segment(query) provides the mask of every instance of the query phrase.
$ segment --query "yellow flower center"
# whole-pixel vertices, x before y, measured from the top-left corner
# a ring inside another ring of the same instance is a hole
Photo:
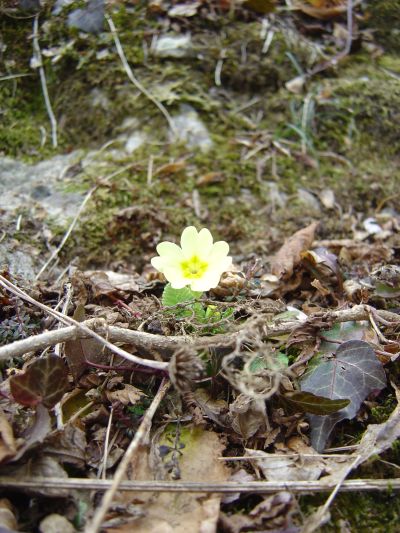
[[[181,262],[181,266],[184,277],[190,279],[200,279],[207,270],[209,265],[205,262],[200,260],[195,254],[189,259]]]

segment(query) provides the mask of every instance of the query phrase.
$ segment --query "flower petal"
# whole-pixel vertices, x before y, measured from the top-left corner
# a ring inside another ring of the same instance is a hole
[[[178,288],[182,288],[190,283],[190,281],[183,277],[181,268],[174,266],[168,265],[164,267],[163,272],[166,278],[171,284],[172,287],[176,289]]]
[[[210,231],[206,227],[200,230],[198,237],[198,249],[196,255],[202,258],[207,258],[210,253],[213,246],[213,238]]]
[[[151,259],[151,263],[154,268],[159,271],[162,272],[166,265],[166,262],[164,257],[162,257],[156,256],[158,257],[154,257]]]
[[[198,241],[199,243],[199,235],[196,228],[193,226],[189,226],[183,230],[181,237],[181,243],[182,251],[185,257],[189,259],[196,254],[199,248]]]
[[[183,257],[181,248],[177,245],[171,242],[165,241],[158,244],[156,249],[158,254],[163,257],[176,258],[177,261],[181,260]]]
[[[209,273],[199,279],[192,280],[190,286],[192,290],[201,292],[203,291],[207,291],[212,288],[214,288],[218,285],[221,275],[219,272],[213,272]]]
[[[213,245],[208,258],[210,262],[215,263],[213,262],[218,262],[223,258],[228,255],[229,251],[229,246],[227,242],[223,241],[218,241],[213,244]]]

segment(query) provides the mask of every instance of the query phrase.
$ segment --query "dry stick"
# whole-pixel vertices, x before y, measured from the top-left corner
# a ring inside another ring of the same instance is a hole
[[[98,184],[90,189],[84,198],[76,214],[67,230],[62,239],[59,245],[53,252],[50,257],[45,263],[40,270],[34,279],[38,280],[54,259],[56,259],[68,239],[69,238],[89,200],[97,189]],[[102,182],[103,184],[129,169],[133,164],[131,163],[121,168],[109,175],[104,178]]]
[[[11,292],[22,299],[36,306],[65,324],[76,326],[80,330],[86,333],[89,337],[93,337],[116,354],[134,363],[152,368],[158,370],[167,370],[168,364],[166,362],[143,359],[132,354],[113,344],[92,330],[84,323],[80,323],[71,318],[66,316],[35,300],[8,280],[1,275],[0,276],[0,286]],[[64,340],[59,340],[56,342],[64,342]],[[108,328],[104,328],[106,333]],[[62,333],[62,329],[57,331]],[[2,358],[0,354],[0,361]]]
[[[49,258],[44,264],[34,279],[38,280],[52,262],[58,255],[64,246],[66,242],[71,234],[80,216],[84,209],[97,187],[93,187],[93,188],[89,190],[81,204],[76,214],[66,232],[61,242],[57,248],[53,252]]]
[[[128,77],[138,90],[148,98],[160,111],[166,119],[171,131],[175,134],[176,132],[172,118],[163,104],[156,99],[139,81],[134,75],[132,70],[127,60],[123,49],[118,36],[117,31],[112,19],[109,15],[105,14],[106,19],[110,28],[114,41],[117,51],[125,71]]]
[[[57,148],[58,144],[57,135],[57,122],[54,114],[52,108],[49,96],[47,87],[47,83],[45,73],[42,61],[41,51],[38,39],[38,27],[39,15],[34,16],[33,29],[33,45],[34,53],[38,62],[38,65],[43,95],[48,116],[51,124],[52,134],[52,143],[54,148]]]
[[[97,509],[91,523],[89,523],[85,529],[85,533],[97,533],[101,527],[101,525],[108,510],[131,461],[139,445],[143,443],[149,432],[151,427],[151,421],[159,405],[169,388],[171,383],[164,378],[161,383],[158,391],[144,417],[137,431],[115,473],[112,484],[104,495],[100,505]]]
[[[0,347],[0,361],[13,357],[17,357],[31,351],[40,350],[58,343],[92,337],[97,338],[107,346],[105,339],[96,335],[95,330],[102,334],[107,334],[110,341],[130,344],[141,350],[148,352],[154,351],[162,355],[169,356],[182,345],[189,344],[201,349],[214,348],[235,348],[237,337],[244,329],[251,328],[252,323],[246,322],[241,329],[235,332],[195,338],[190,336],[165,336],[134,330],[105,325],[104,322],[94,319],[79,323],[68,317],[58,317],[61,321],[73,325],[57,330],[49,331],[20,340],[4,346]],[[323,317],[329,322],[337,323],[341,322],[367,320],[369,316],[369,306],[363,305],[357,305],[350,309],[334,311],[329,311],[323,314],[317,313],[309,316],[311,322],[314,316]],[[266,325],[262,338],[266,339],[287,334],[300,326],[299,321],[278,322]],[[123,351],[125,359],[154,368],[166,368],[166,363],[145,360]],[[396,322],[400,324],[400,316],[387,311],[376,311],[377,316],[387,319],[392,323]],[[0,275],[0,284],[9,290],[16,287]],[[29,301],[54,315],[54,311],[29,297]],[[113,352],[116,347],[112,345]],[[6,286],[4,282],[12,286]],[[120,352],[115,352],[120,356]],[[22,297],[19,291],[18,295]]]
[[[305,75],[308,79],[314,75],[327,69],[332,66],[335,66],[339,61],[345,57],[350,53],[353,37],[353,0],[347,0],[347,36],[345,46],[342,51],[341,51],[326,62],[315,67]]]
[[[167,481],[152,480],[148,481],[122,481],[118,486],[119,491],[141,492],[200,493],[242,493],[265,494],[274,493],[284,490],[300,494],[329,492],[337,486],[335,482],[326,483],[322,481],[273,481],[237,482],[229,481],[222,483]],[[26,477],[20,478],[5,476],[0,476],[0,487],[5,487],[11,489],[19,489],[23,491],[39,489],[68,489],[105,491],[111,488],[114,480],[107,480],[79,478]],[[354,479],[344,481],[338,490],[342,492],[387,491],[400,490],[400,478],[384,479]]]
[[[329,519],[329,515],[328,512],[329,508],[341,487],[344,483],[346,478],[357,464],[359,464],[361,456],[357,455],[350,465],[347,466],[342,473],[339,480],[333,490],[324,504],[313,514],[307,518],[306,522],[302,525],[301,533],[312,533]]]

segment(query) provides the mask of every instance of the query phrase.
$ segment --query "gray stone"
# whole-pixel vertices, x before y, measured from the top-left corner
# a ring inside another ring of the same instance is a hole
[[[60,155],[33,165],[29,165],[9,158],[0,158],[0,208],[7,212],[23,208],[35,211],[35,207],[43,210],[49,215],[55,217],[59,223],[63,223],[76,214],[83,197],[83,193],[65,192],[63,188],[66,173],[69,168],[78,162],[81,156],[81,152],[75,152],[65,155]]]
[[[6,265],[11,275],[21,277],[27,280],[34,280],[36,272],[39,269],[34,258],[34,255],[25,250],[21,249],[19,244],[14,243],[5,241],[5,242],[0,243],[0,268],[5,265]]]
[[[152,48],[152,52],[158,57],[171,58],[180,58],[188,56],[191,48],[191,38],[190,34],[182,35],[178,35],[168,34],[159,37],[155,42]]]
[[[98,33],[103,30],[104,16],[104,0],[90,0],[84,9],[77,9],[71,12],[68,16],[68,25],[70,28],[74,28],[87,33]]]
[[[203,151],[209,150],[213,144],[208,131],[206,127],[195,110],[191,106],[185,105],[181,105],[181,114],[172,117],[172,120],[175,132],[172,140],[184,142],[188,148],[199,148]]]

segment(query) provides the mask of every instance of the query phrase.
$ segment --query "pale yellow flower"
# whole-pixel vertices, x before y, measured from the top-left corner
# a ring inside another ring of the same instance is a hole
[[[232,258],[228,256],[230,246],[224,241],[213,242],[213,238],[209,230],[204,227],[199,233],[193,225],[185,228],[181,236],[181,247],[171,242],[162,242],[157,247],[158,256],[151,259],[151,263],[158,271],[162,272],[173,288],[178,289],[188,286],[194,291],[206,291],[217,286],[222,274],[229,269],[232,263]]]

